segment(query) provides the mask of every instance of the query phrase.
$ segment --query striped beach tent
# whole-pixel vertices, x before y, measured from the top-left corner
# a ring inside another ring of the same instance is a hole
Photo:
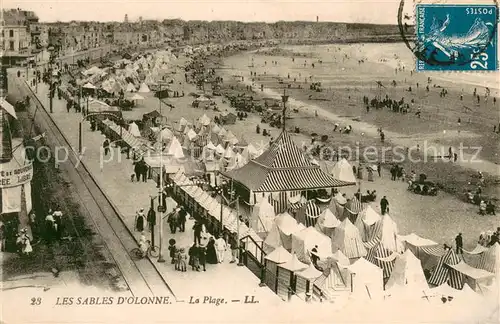
[[[381,216],[368,204],[358,215],[354,224],[358,229],[363,240],[365,241],[369,241],[373,239],[375,228],[375,224],[381,220]]]
[[[457,289],[461,289],[463,285],[464,280],[464,276],[459,272],[451,268],[449,265],[455,265],[460,263],[460,259],[454,251],[450,247],[440,259],[436,267],[434,272],[430,278],[429,283],[435,286],[439,286],[446,282],[453,288]]]
[[[382,216],[380,224],[377,228],[377,233],[375,236],[380,239],[379,243],[374,247],[369,250],[366,259],[383,269],[383,274],[384,278],[388,278],[393,270],[394,262],[393,253],[399,253],[403,252],[403,244],[398,235],[397,225],[388,214]]]
[[[275,214],[279,214],[282,213],[287,210],[288,204],[287,193],[284,191],[280,192],[278,192],[270,194],[268,198],[269,199],[269,203],[274,207]]]
[[[356,220],[357,216],[363,209],[362,203],[355,197],[354,197],[350,199],[349,199],[346,204],[344,208],[344,217],[348,217],[351,221],[353,224]]]
[[[487,250],[482,253],[476,266],[477,268],[482,269],[495,274],[500,274],[500,245],[498,242],[493,245]]]
[[[311,227],[315,226],[319,217],[321,213],[321,210],[319,206],[317,206],[314,200],[310,200],[306,205],[305,214],[305,223],[306,227]]]
[[[367,252],[360,235],[358,229],[354,226],[350,220],[346,218],[342,221],[340,225],[336,228],[332,237],[332,248],[333,252],[340,250],[344,255],[350,259],[357,259],[366,256]]]

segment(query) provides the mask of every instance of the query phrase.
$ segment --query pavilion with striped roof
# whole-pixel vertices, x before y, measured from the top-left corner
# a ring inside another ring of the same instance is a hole
[[[309,159],[293,141],[290,135],[287,131],[282,131],[279,136],[264,153],[241,168],[225,172],[223,175],[234,180],[234,189],[239,192],[241,198],[253,205],[258,199],[257,193],[268,193],[277,195],[281,192],[303,191],[347,186],[356,184],[336,179],[321,170],[319,166],[312,163]]]

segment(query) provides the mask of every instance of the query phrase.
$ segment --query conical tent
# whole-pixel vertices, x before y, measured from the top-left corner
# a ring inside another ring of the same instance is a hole
[[[352,223],[347,217],[342,222],[335,230],[332,239],[332,249],[334,253],[338,250],[341,250],[345,256],[351,259],[361,258],[367,254],[366,248],[364,246],[360,234],[358,230]]]
[[[138,91],[140,93],[149,93],[150,91],[149,87],[144,83],[142,83]]]
[[[421,264],[420,260],[416,258],[410,250],[406,250],[403,254],[397,257],[395,263],[393,270],[386,284],[386,289],[390,289],[393,285],[408,286],[408,288],[420,293],[429,289]]]
[[[482,253],[477,264],[477,268],[482,269],[495,274],[500,274],[500,245],[498,242],[493,245],[486,251]]]
[[[311,263],[308,268],[305,269],[297,272],[297,276],[308,280],[314,280],[321,276],[321,274],[323,273],[316,269],[316,267]]]
[[[141,134],[138,125],[134,122],[133,122],[129,124],[129,132],[135,137],[141,137]]]
[[[161,135],[162,142],[167,142],[171,140],[174,136],[172,131],[170,129],[166,128],[162,129],[159,136],[158,135],[159,139]]]
[[[252,216],[251,221],[254,226],[250,226],[253,228],[257,228],[257,232],[268,232],[271,228],[275,218],[274,207],[269,203],[267,199],[262,199],[259,203],[255,205],[252,212]]]
[[[177,159],[181,159],[185,157],[182,147],[180,143],[177,139],[176,137],[173,137],[171,141],[167,150],[167,154],[172,156]]]
[[[304,270],[304,269],[308,268],[308,265],[300,261],[295,253],[292,253],[292,257],[288,262],[280,264],[279,267],[283,268],[292,272]]]
[[[205,114],[204,115],[200,117],[198,121],[199,121],[200,124],[204,126],[208,126],[209,125],[211,121],[209,117]]]
[[[332,253],[330,238],[323,234],[319,232],[313,227],[308,227],[300,231],[292,234],[292,253],[296,253],[299,259],[300,260],[308,264],[311,262],[310,255],[313,248],[317,247],[317,255],[321,258],[325,258],[331,255]]]
[[[264,244],[263,248],[266,253],[268,253],[274,250],[278,247],[283,245],[281,240],[280,233],[276,224],[273,224],[270,231],[268,233],[265,240],[264,239]]]
[[[274,220],[280,233],[281,241],[283,245],[287,250],[291,250],[292,246],[292,233],[296,232],[299,228],[297,222],[289,213],[285,212],[284,213],[277,215]]]
[[[345,158],[343,158],[337,162],[333,167],[331,170],[331,175],[336,179],[347,182],[356,183],[356,178],[354,174],[352,166],[349,163]]]
[[[350,275],[346,276],[348,282],[348,286],[352,287],[353,294],[361,295],[365,295],[367,294],[371,297],[383,294],[383,280],[382,269],[363,258],[360,258],[351,265],[347,267],[348,272],[355,275]]]
[[[274,263],[278,264],[282,264],[287,262],[291,260],[292,258],[292,254],[287,251],[281,246],[279,246],[273,251],[267,255],[265,256],[265,260],[274,262]]]
[[[318,221],[315,226],[316,229],[328,236],[332,235],[335,228],[341,224],[339,223],[341,223],[329,208],[326,208],[319,217]]]
[[[461,289],[463,285],[464,280],[464,276],[459,272],[451,268],[449,265],[455,265],[460,263],[460,259],[452,249],[448,249],[444,255],[440,259],[432,275],[429,280],[429,283],[435,286],[439,286],[446,282],[452,287],[456,289]]]

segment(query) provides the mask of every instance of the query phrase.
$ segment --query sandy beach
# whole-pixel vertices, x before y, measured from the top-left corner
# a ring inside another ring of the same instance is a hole
[[[406,234],[413,232],[441,243],[451,242],[458,231],[464,234],[466,247],[473,247],[479,232],[495,227],[499,220],[499,216],[482,217],[477,214],[477,207],[464,202],[455,195],[442,192],[436,197],[424,197],[408,192],[406,183],[390,181],[388,172],[384,170],[383,177],[371,183],[367,182],[363,184],[363,190],[375,190],[387,195],[391,203],[391,214],[397,222],[401,233]],[[287,128],[300,127],[302,133],[293,135],[297,144],[310,143],[310,133],[315,131],[319,134],[329,134],[336,145],[351,145],[356,141],[362,141],[366,144],[380,145],[379,139],[371,134],[378,127],[365,121],[359,124],[366,124],[363,136],[360,131],[361,126],[355,126],[351,120],[355,133],[348,135],[332,135],[332,117],[345,121],[346,111],[334,112],[339,103],[315,101],[311,104],[317,106],[318,110],[322,109],[318,117],[314,117],[314,109],[309,102],[305,102],[302,98],[307,96],[297,91],[288,91],[291,95],[290,106],[300,106],[300,114],[291,114],[293,118],[287,121]],[[194,85],[185,83],[183,70],[177,68],[174,74],[170,76],[185,93],[185,97],[164,99],[164,102],[174,105],[173,109],[162,105],[162,113],[167,116],[169,122],[175,130],[178,121],[182,116],[192,123],[204,114],[212,118],[220,113],[212,110],[193,108],[191,104],[194,98],[188,94],[192,92],[202,93]],[[226,125],[225,128],[232,131],[239,139],[257,146],[265,147],[270,138],[255,133],[256,124],[271,130],[271,136],[276,136],[280,130],[261,123],[260,116],[250,113],[248,118],[233,125]],[[403,164],[406,170],[413,168],[418,172],[427,172],[433,180],[445,183],[455,179],[463,167],[447,162],[416,164],[412,166]],[[241,74],[245,73],[245,80],[249,80],[249,54],[239,54],[225,59],[224,67],[217,72],[224,77],[226,86],[232,85],[244,88],[244,84],[231,80],[239,71],[227,67],[238,65]],[[141,94],[146,98],[132,111],[124,113],[126,119],[141,119],[143,114],[160,108],[159,100],[151,93]],[[396,131],[400,131],[400,125],[394,125],[395,131],[389,130],[390,123],[385,129],[389,140],[413,142],[416,136],[410,131],[399,133],[398,137],[393,137]],[[266,96],[279,95],[282,90],[277,87],[278,81],[266,81]],[[224,103],[222,97],[213,97],[220,111],[225,110],[235,112],[235,109]],[[480,139],[483,135],[465,129],[461,133],[464,138]],[[429,126],[426,133],[421,132],[421,138],[433,139],[439,133]],[[382,113],[391,116],[392,112],[379,111],[370,115],[375,122],[388,123],[383,116],[379,117],[373,115]],[[455,141],[456,134],[440,138],[444,141]],[[388,66],[384,64],[373,64],[382,71],[387,71]],[[343,189],[350,196],[356,191],[357,187]],[[181,57],[174,65],[181,66],[185,59]],[[266,59],[269,63],[273,58],[262,56],[262,66]],[[363,110],[361,106],[356,108],[359,116]],[[374,208],[379,209],[378,201],[372,204]],[[406,115],[398,117],[409,119],[414,116]],[[361,76],[358,83],[366,83]],[[268,67],[267,74],[271,74],[271,67]],[[442,210],[450,211],[443,216]],[[346,78],[338,78],[345,82]],[[260,95],[258,90],[254,95]],[[257,57],[253,62],[257,64]],[[285,60],[281,57],[276,60]],[[353,75],[350,80],[357,77]],[[491,190],[496,190],[493,186]]]

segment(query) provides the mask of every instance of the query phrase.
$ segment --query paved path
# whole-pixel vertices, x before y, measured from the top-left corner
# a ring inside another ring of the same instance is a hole
[[[189,296],[211,296],[242,300],[247,295],[254,295],[260,302],[275,303],[281,301],[268,287],[259,287],[259,279],[252,274],[246,267],[239,267],[235,264],[229,264],[230,256],[228,252],[226,263],[215,265],[207,265],[207,272],[178,272],[174,270],[174,266],[168,262],[168,255],[166,247],[170,238],[175,238],[177,242],[177,247],[188,247],[193,243],[192,222],[190,219],[186,225],[186,233],[170,234],[166,222],[164,222],[164,254],[167,262],[163,264],[156,263],[161,272],[165,274],[166,280],[178,300],[189,300]],[[147,211],[150,203],[150,195],[156,196],[157,189],[155,183],[151,180],[145,183],[130,182],[130,176],[133,170],[132,161],[120,154],[116,148],[112,152],[113,158],[101,159],[100,147],[105,137],[98,132],[91,132],[89,123],[85,122],[83,126],[83,145],[84,149],[82,159],[96,180],[117,207],[128,227],[133,230],[136,210],[143,208]],[[78,142],[78,124],[82,116],[78,113],[66,111],[64,100],[58,100],[57,95],[53,102],[53,118],[67,138],[76,153]],[[41,83],[38,87],[38,97],[48,107],[48,86]],[[173,210],[176,203],[170,199],[167,204],[167,211]],[[159,237],[158,226],[156,236]],[[101,165],[100,160],[105,161]]]

